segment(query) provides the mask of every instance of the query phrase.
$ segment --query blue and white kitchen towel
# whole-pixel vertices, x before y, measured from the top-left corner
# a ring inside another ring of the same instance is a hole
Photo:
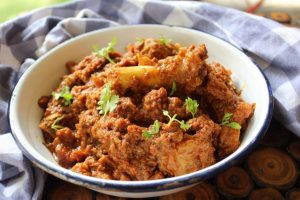
[[[19,77],[38,57],[57,45],[71,38],[87,32],[99,29],[127,24],[156,24],[175,25],[200,30],[224,39],[237,46],[251,53],[261,66],[271,83],[275,98],[275,110],[274,117],[295,134],[300,137],[300,29],[285,27],[273,21],[256,16],[247,14],[236,10],[199,2],[177,1],[139,0],[79,0],[74,2],[37,10],[0,25],[0,199],[20,199],[24,200],[31,199],[40,199],[46,177],[42,171],[34,167],[30,163],[22,154],[11,135],[7,115],[7,111],[10,95]]]

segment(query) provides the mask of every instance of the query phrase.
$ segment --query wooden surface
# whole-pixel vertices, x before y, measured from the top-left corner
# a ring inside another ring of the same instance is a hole
[[[200,183],[196,186],[187,190],[174,194],[162,197],[149,198],[155,200],[212,200],[217,199],[222,200],[243,199],[256,200],[262,199],[271,200],[279,200],[283,199],[294,200],[300,200],[300,180],[299,176],[300,156],[300,139],[293,135],[274,120],[273,120],[267,133],[257,147],[245,158],[237,165],[219,174],[214,178]],[[104,195],[91,190],[68,183],[49,175],[46,184],[43,196],[44,200],[95,200],[126,199]],[[288,14],[280,12],[275,12],[271,13],[257,14],[267,17],[289,26],[300,27],[300,15],[289,16]]]
[[[276,121],[272,120],[271,126],[261,142],[250,154],[241,160],[239,164],[219,174],[214,178],[203,182],[193,188],[175,194],[162,197],[152,198],[158,200],[193,200],[236,199],[288,199],[293,200],[300,199],[300,181],[299,177],[300,151],[300,139],[293,135]],[[50,200],[86,200],[123,199],[100,194],[90,190],[60,180],[49,175],[46,184],[43,199]]]

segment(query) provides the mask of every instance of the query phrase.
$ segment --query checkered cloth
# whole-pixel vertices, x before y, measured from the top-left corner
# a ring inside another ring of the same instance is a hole
[[[28,14],[2,24],[0,28],[0,199],[40,199],[45,179],[44,173],[31,165],[18,148],[11,135],[7,115],[8,104],[12,91],[20,76],[33,62],[50,49],[71,38],[87,32],[99,29],[126,24],[156,24],[175,25],[200,30],[221,38],[247,51],[260,65],[269,79],[275,96],[275,110],[274,117],[294,133],[300,136],[300,64],[300,33],[299,29],[285,27],[275,22],[257,16],[251,15],[235,10],[205,3],[195,2],[170,1],[166,2],[151,0],[87,0],[85,1],[75,1],[70,3],[34,11]]]

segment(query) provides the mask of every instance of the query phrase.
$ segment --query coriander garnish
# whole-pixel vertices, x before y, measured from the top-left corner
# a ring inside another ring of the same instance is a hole
[[[137,41],[140,45],[141,44],[145,41],[143,40],[145,39],[137,37],[136,39],[136,43]]]
[[[100,99],[98,103],[98,108],[96,109],[100,110],[99,113],[105,116],[110,112],[112,112],[117,106],[118,101],[119,103],[119,96],[117,95],[112,95],[111,90],[111,83],[108,83],[105,88],[101,91],[101,95]]]
[[[170,126],[173,121],[177,121],[180,125],[180,128],[184,130],[185,131],[187,131],[190,127],[190,125],[185,123],[184,120],[181,120],[181,121],[177,119],[176,118],[177,114],[173,115],[173,117],[170,116],[168,111],[167,110],[163,110],[163,115],[167,116],[169,119],[169,121],[167,125]]]
[[[114,51],[114,47],[116,43],[116,41],[117,41],[115,37],[113,37],[110,43],[108,43],[107,47],[102,47],[104,48],[100,49],[99,46],[94,45],[93,48],[94,51],[93,52],[99,57],[103,57],[107,59],[110,63],[115,64],[115,62],[110,58],[109,53],[113,52]]]
[[[156,134],[159,133],[160,126],[160,122],[157,120],[155,120],[153,125],[150,126],[152,127],[148,130],[144,130],[142,136],[143,134],[143,137],[147,138],[147,139],[152,137]]]
[[[194,100],[189,97],[186,99],[185,100],[185,104],[186,108],[190,113],[191,111],[192,116],[195,117],[193,116],[197,113],[197,109],[199,105],[197,102],[197,100]]]
[[[160,34],[160,39],[159,37],[160,42],[164,45],[169,45],[167,44],[171,43],[172,40],[163,36],[164,35]]]
[[[233,129],[241,130],[239,129],[241,129],[241,125],[239,123],[235,122],[231,122],[229,121],[233,115],[233,113],[225,113],[223,117],[222,122],[221,121],[220,125],[225,126],[227,126]]]
[[[51,126],[52,129],[56,131],[60,129],[65,128],[63,126],[59,125],[56,124],[61,121],[64,117],[65,116],[59,116],[61,117],[57,117],[54,121]]]
[[[60,98],[63,98],[64,102],[64,106],[67,106],[71,104],[71,100],[73,99],[73,95],[71,94],[70,89],[68,86],[65,86],[61,91],[56,93],[57,92],[52,92],[52,95],[56,101],[57,100]]]
[[[172,96],[177,89],[176,83],[177,82],[173,81],[170,93],[170,96]]]

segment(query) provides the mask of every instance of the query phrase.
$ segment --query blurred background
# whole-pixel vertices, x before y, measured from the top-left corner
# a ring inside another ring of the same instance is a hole
[[[17,16],[30,11],[34,9],[49,6],[54,5],[56,4],[71,1],[69,0],[0,0],[0,23],[4,22]]]
[[[292,26],[300,27],[300,0],[197,0],[199,1],[208,2],[220,5],[234,8],[266,17],[277,21]],[[4,22],[15,17],[30,11],[34,9],[43,7],[52,6],[56,4],[69,2],[73,0],[0,0],[0,23]],[[166,1],[171,1],[169,0],[163,0]]]

